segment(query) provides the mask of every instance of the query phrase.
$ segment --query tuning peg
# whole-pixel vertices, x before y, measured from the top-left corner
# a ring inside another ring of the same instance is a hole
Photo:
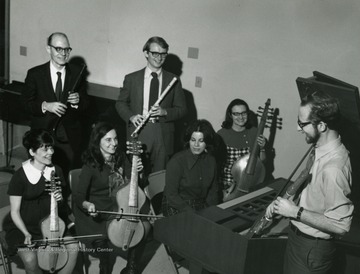
[[[276,122],[269,120],[271,121],[266,121],[265,127],[266,126],[268,128],[275,127],[279,129],[281,129],[282,123],[281,121],[276,121]]]
[[[276,128],[281,130],[282,128],[282,126],[280,125],[276,125]],[[265,125],[266,128],[272,128],[272,125]]]
[[[277,121],[281,122],[283,119],[281,117],[277,117],[273,115],[269,115],[268,118],[269,120],[273,120],[275,117]]]
[[[266,109],[264,107],[260,106],[258,107],[258,111],[263,111]],[[269,106],[268,111],[273,112],[274,110],[275,109],[270,107]]]

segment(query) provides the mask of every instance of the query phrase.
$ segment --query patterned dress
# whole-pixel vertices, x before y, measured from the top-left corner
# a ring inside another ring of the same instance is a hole
[[[227,155],[225,163],[223,164],[222,171],[220,175],[220,179],[224,190],[225,190],[231,186],[233,182],[233,177],[231,171],[233,165],[235,161],[241,157],[250,153],[257,135],[257,128],[253,127],[240,132],[238,132],[233,130],[232,128],[228,129],[222,128],[217,132],[222,138],[227,148]]]

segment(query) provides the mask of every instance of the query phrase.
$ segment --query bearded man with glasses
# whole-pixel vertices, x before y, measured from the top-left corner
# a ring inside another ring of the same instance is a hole
[[[266,218],[271,219],[275,214],[290,218],[290,224],[289,235],[285,257],[284,274],[331,273],[336,249],[334,239],[347,233],[350,229],[354,207],[350,199],[352,180],[352,174],[349,153],[341,141],[339,132],[340,120],[340,112],[337,100],[318,90],[302,98],[298,114],[298,130],[305,135],[305,141],[315,146],[315,153],[310,171],[308,180],[295,196],[301,197],[298,201],[292,198],[288,200],[280,197],[270,204],[266,211]]]
[[[50,35],[47,39],[47,44],[46,49],[51,60],[43,64],[29,69],[25,80],[26,88],[23,93],[23,97],[27,111],[31,114],[31,128],[44,129],[51,132],[58,123],[55,137],[56,141],[54,148],[56,152],[53,159],[54,163],[59,165],[63,170],[66,177],[69,170],[81,166],[80,156],[82,144],[82,129],[80,118],[80,114],[85,111],[88,105],[88,101],[86,93],[85,77],[80,73],[82,68],[74,64],[68,64],[71,50],[70,44],[68,38],[64,33],[57,32]],[[72,90],[76,82],[75,90]]]
[[[131,134],[143,121],[145,116],[150,112],[150,117],[139,133],[139,140],[145,145],[147,158],[145,162],[145,173],[149,173],[165,169],[167,161],[174,152],[174,133],[175,127],[174,123],[186,114],[186,106],[185,99],[180,79],[175,75],[167,71],[162,68],[168,53],[169,46],[163,38],[159,37],[151,37],[145,44],[143,48],[144,55],[147,61],[146,67],[138,71],[126,75],[116,105],[117,111],[122,119],[128,124],[127,131],[128,140]],[[156,100],[173,79],[175,76],[178,79],[164,98],[159,104],[153,105]]]

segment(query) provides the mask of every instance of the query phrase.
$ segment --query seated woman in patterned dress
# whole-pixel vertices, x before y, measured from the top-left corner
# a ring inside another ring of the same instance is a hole
[[[234,181],[231,171],[234,162],[241,157],[248,154],[252,151],[253,145],[257,135],[257,128],[251,122],[249,118],[250,111],[248,104],[243,100],[239,99],[235,99],[228,105],[225,116],[225,120],[222,124],[222,128],[217,133],[222,137],[227,149],[227,156],[220,175],[220,180],[224,191],[233,185]],[[260,160],[264,162],[266,159],[266,152],[265,150],[266,140],[264,136],[260,135],[257,141],[260,147]]]

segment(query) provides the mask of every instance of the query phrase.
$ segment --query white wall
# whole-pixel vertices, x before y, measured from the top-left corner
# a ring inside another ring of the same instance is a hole
[[[264,104],[267,98],[271,98],[273,107],[278,108],[284,120],[283,129],[277,132],[275,143],[276,155],[274,177],[287,177],[307,148],[303,136],[296,131],[297,110],[299,99],[295,79],[300,76],[309,77],[314,69],[359,87],[360,57],[359,51],[360,39],[360,0],[274,0],[270,1],[258,0],[77,0],[54,1],[50,0],[11,0],[11,25],[10,40],[11,44],[10,69],[11,80],[24,81],[27,69],[48,60],[45,48],[46,36],[55,31],[62,31],[68,34],[73,49],[72,56],[79,55],[85,58],[90,72],[89,81],[96,83],[120,87],[125,74],[141,68],[146,64],[141,48],[149,37],[156,35],[164,37],[170,45],[170,52],[178,56],[183,63],[183,73],[181,77],[184,88],[193,93],[199,118],[206,118],[212,122],[215,129],[219,129],[228,103],[236,97],[244,98],[253,110]],[[187,59],[188,47],[199,47],[199,59]],[[29,51],[26,57],[19,55],[19,46],[26,46]],[[202,88],[195,88],[195,76],[203,77]]]

